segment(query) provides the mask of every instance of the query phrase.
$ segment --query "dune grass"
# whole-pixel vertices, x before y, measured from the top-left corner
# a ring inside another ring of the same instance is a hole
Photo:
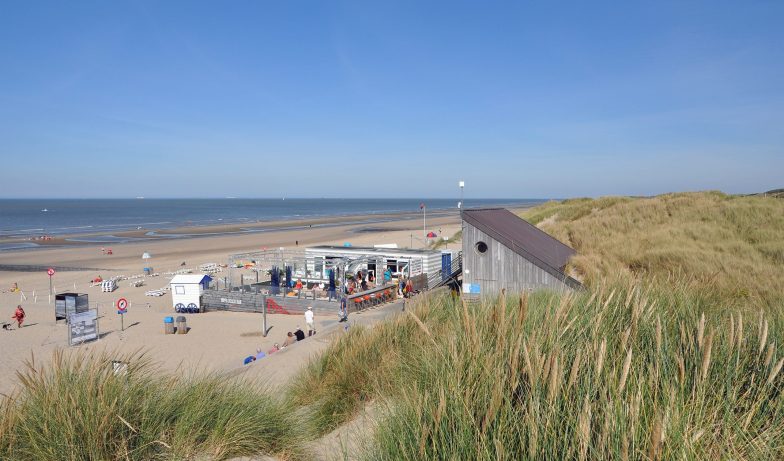
[[[370,329],[354,332],[338,341],[306,371],[302,386],[294,391],[294,398],[319,416],[321,433],[349,420],[365,401],[383,402],[384,415],[378,422],[368,459],[727,459],[780,459],[784,454],[784,409],[781,344],[782,314],[733,312],[691,295],[688,285],[676,290],[645,289],[638,285],[619,285],[565,297],[543,293],[532,296],[508,296],[477,304],[465,304],[447,294],[423,299],[411,313]]]
[[[718,193],[694,193],[645,198],[580,199],[549,203],[526,212],[524,216],[580,251],[570,267],[586,281],[587,290],[565,295],[541,292],[520,296],[514,293],[470,305],[451,295],[422,296],[408,314],[369,329],[356,330],[336,342],[299,377],[291,392],[292,401],[318,416],[313,430],[320,435],[351,419],[366,402],[380,403],[383,415],[377,422],[367,459],[780,459],[784,458],[784,356],[780,354],[784,325],[780,276],[784,246],[784,201],[763,197],[733,197]]]
[[[128,363],[127,372],[115,376],[111,363],[112,353],[89,354],[56,352],[50,365],[40,367],[30,364],[27,370],[19,374],[20,385],[16,395],[0,400],[0,459],[71,460],[115,460],[191,459],[196,456],[219,460],[238,456],[275,453],[284,458],[297,453],[299,434],[295,433],[290,415],[279,402],[240,381],[226,379],[216,375],[193,376],[182,378],[164,374],[142,353],[120,354],[122,361]]]
[[[732,196],[717,192],[667,194],[650,198],[609,197],[597,199],[576,199],[548,203],[524,212],[523,217],[573,247],[579,253],[570,263],[571,272],[591,286],[610,276],[642,278],[649,283],[667,284],[669,280],[690,279],[694,287],[724,302],[735,300],[737,305],[757,305],[777,307],[784,301],[784,284],[780,283],[784,261],[784,200],[768,196]]]

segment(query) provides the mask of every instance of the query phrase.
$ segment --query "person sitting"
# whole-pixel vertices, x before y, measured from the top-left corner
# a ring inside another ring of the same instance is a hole
[[[267,352],[268,355],[272,354],[280,350],[280,347],[278,343],[274,343],[273,347]]]
[[[21,328],[26,315],[24,310],[21,305],[18,305],[16,310],[12,316],[11,319],[17,321],[18,324],[18,328]]]
[[[297,341],[301,341],[305,339],[305,335],[303,331],[301,330],[299,326],[298,325],[294,333],[294,334],[297,340]]]
[[[288,332],[287,335],[286,339],[281,347],[285,348],[297,342],[298,340],[296,336],[291,332]],[[304,334],[303,337],[304,339]]]

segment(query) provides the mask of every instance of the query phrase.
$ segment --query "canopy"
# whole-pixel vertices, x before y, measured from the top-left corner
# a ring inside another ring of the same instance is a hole
[[[145,252],[142,254],[142,258],[146,260],[146,259],[150,259],[152,256],[149,252]]]

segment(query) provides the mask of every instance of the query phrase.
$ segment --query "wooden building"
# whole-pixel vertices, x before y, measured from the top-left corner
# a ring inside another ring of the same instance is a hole
[[[472,295],[488,295],[497,294],[503,289],[510,293],[540,289],[549,289],[555,291],[561,291],[578,288],[582,285],[576,280],[567,275],[564,271],[570,257],[575,254],[574,250],[506,209],[493,208],[487,209],[464,210],[461,215],[463,222],[463,292]]]

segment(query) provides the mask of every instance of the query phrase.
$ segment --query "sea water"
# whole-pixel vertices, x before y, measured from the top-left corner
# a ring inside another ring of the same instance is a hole
[[[0,237],[24,237],[74,235],[81,241],[99,242],[124,241],[128,239],[114,237],[110,233],[140,229],[150,231],[180,227],[203,226],[221,224],[252,224],[284,220],[342,216],[375,215],[406,212],[419,213],[421,204],[425,205],[428,212],[452,210],[457,212],[458,199],[290,199],[281,199],[0,199]],[[534,205],[543,201],[535,199],[465,199],[465,207]],[[78,234],[104,234],[97,238],[87,237],[79,238]],[[382,222],[372,219],[367,222]]]

